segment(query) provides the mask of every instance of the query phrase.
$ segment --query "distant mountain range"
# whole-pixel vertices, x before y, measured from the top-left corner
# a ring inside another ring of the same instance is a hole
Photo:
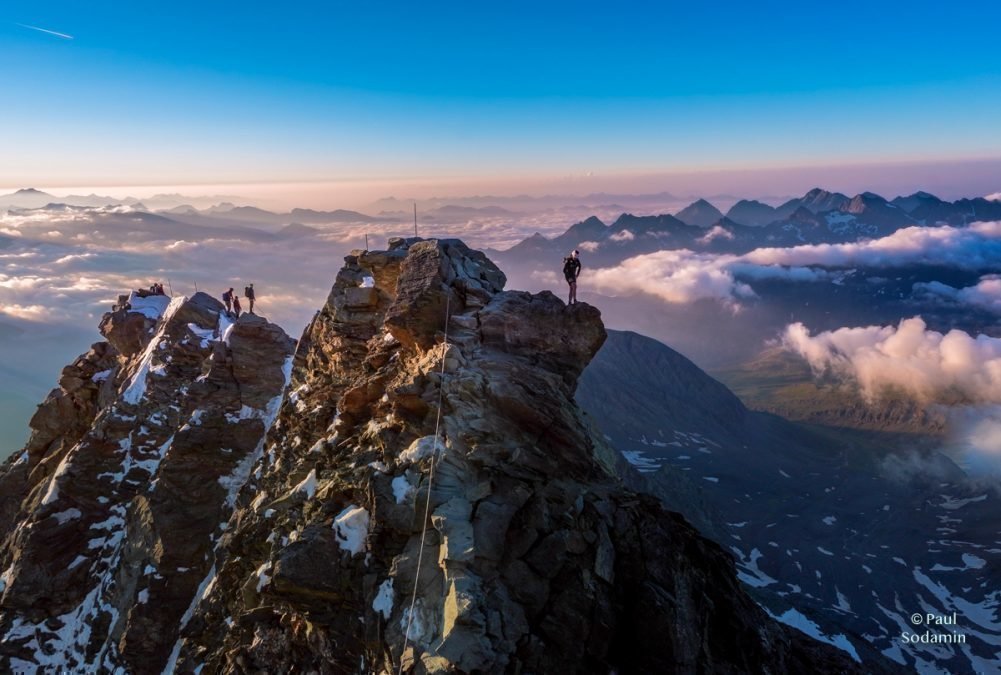
[[[624,213],[609,226],[595,216],[579,222],[560,235],[550,239],[536,233],[506,251],[490,252],[506,264],[523,265],[532,261],[551,260],[573,249],[586,250],[593,265],[615,264],[627,257],[669,248],[682,248],[715,253],[744,253],[759,247],[782,247],[810,243],[840,243],[885,236],[900,228],[917,225],[953,224],[959,225],[978,220],[1001,220],[1001,202],[981,198],[965,199],[949,202],[923,192],[890,200],[869,191],[850,197],[816,188],[799,198],[789,200],[777,207],[751,200],[738,201],[725,215],[703,198],[675,214],[640,216]]]
[[[91,207],[117,206],[122,205],[130,206],[139,205],[151,210],[168,210],[183,205],[193,208],[198,205],[203,209],[225,201],[240,201],[239,197],[224,195],[210,195],[195,197],[178,194],[156,194],[141,200],[134,197],[127,197],[122,199],[94,194],[86,195],[69,195],[60,197],[32,188],[25,188],[6,195],[0,195],[0,209],[11,208],[42,208],[51,203],[60,203],[74,206]]]
[[[611,236],[622,232],[618,226],[628,224],[653,237],[695,241],[706,233],[677,227],[681,224],[704,230],[722,227],[728,231],[714,236],[712,250],[738,250],[764,242],[768,245],[789,245],[806,240],[839,241],[856,236],[875,236],[910,224],[961,223],[1001,217],[1001,201],[983,197],[967,198],[949,202],[922,191],[888,200],[870,191],[852,197],[816,187],[801,197],[789,199],[775,206],[753,199],[739,199],[724,213],[707,198],[699,198],[674,214],[672,222],[663,215],[632,215],[631,209],[649,214],[682,200],[671,193],[635,194],[594,193],[578,197],[562,195],[530,196],[482,196],[418,200],[420,222],[457,223],[476,218],[518,219],[532,213],[568,208],[575,199],[581,202],[574,209],[594,208],[606,214],[619,209],[623,215],[607,229],[596,229],[589,218],[585,228],[573,228],[559,239],[561,246],[585,231],[599,242],[603,234]],[[269,226],[278,228],[293,224],[319,225],[337,223],[386,223],[407,222],[412,218],[414,201],[387,197],[371,204],[377,216],[347,209],[321,210],[295,208],[288,212],[276,212],[240,203],[241,198],[222,196],[192,197],[179,194],[158,194],[141,200],[131,197],[120,199],[96,194],[57,196],[30,187],[0,196],[0,210],[47,209],[60,205],[90,208],[127,206],[136,210],[167,215],[186,223],[225,226]],[[712,197],[728,204],[737,199],[729,195]],[[763,228],[763,232],[747,232],[746,228]],[[636,218],[655,218],[642,224]]]
[[[374,216],[352,210],[336,209],[327,211],[302,208],[294,208],[287,212],[274,212],[254,206],[237,204],[233,200],[238,198],[202,198],[179,195],[155,195],[142,201],[132,197],[121,199],[93,194],[85,196],[73,195],[60,197],[32,188],[26,188],[0,197],[0,208],[15,212],[43,209],[128,207],[137,211],[164,215],[187,224],[230,227],[262,226],[269,227],[283,227],[294,224],[315,225],[353,223],[389,223],[410,222],[413,217],[412,204],[407,202],[406,208],[391,211],[383,210]],[[422,208],[419,217],[421,222],[458,223],[474,218],[516,218],[523,214],[498,206],[475,207],[451,204],[444,204],[429,208]]]

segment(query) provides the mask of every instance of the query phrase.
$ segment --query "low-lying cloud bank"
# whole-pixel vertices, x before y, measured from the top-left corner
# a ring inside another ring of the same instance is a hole
[[[1001,222],[978,222],[966,226],[906,227],[882,238],[851,243],[804,245],[787,248],[760,248],[741,257],[747,262],[764,265],[799,265],[887,267],[914,264],[942,265],[966,269],[982,269],[997,265],[1001,260]]]
[[[962,288],[956,288],[937,281],[914,284],[914,295],[927,299],[973,306],[1001,314],[1001,275],[987,275],[980,278],[979,282],[974,286]]]
[[[756,295],[749,282],[765,279],[787,279],[791,281],[817,281],[834,279],[838,274],[826,268],[869,267],[886,268],[917,264],[944,266],[975,270],[1001,266],[1001,222],[979,222],[968,226],[914,227],[904,228],[883,238],[852,243],[805,245],[783,248],[760,248],[743,255],[697,253],[686,249],[667,250],[631,257],[612,267],[587,271],[587,282],[602,292],[609,294],[643,292],[673,303],[684,303],[710,298],[735,306]],[[975,290],[964,289],[954,294],[957,301],[995,303],[1001,298],[1001,282],[991,277],[986,277]],[[915,289],[923,293],[931,292],[947,295],[949,287],[939,283],[936,287]]]
[[[892,326],[847,327],[814,335],[801,322],[787,326],[782,336],[783,346],[805,358],[816,372],[830,372],[856,382],[866,397],[876,398],[888,387],[903,391],[925,402],[985,404],[1001,404],[1001,339],[982,335],[973,336],[961,330],[952,330],[945,334],[930,330],[920,317],[912,317]]]
[[[587,284],[603,292],[620,293],[641,292],[656,296],[670,303],[686,303],[705,298],[715,298],[729,303],[755,296],[753,290],[746,284],[736,281],[726,266],[732,257],[697,253],[684,249],[660,251],[627,259],[614,268],[598,269],[587,273]]]

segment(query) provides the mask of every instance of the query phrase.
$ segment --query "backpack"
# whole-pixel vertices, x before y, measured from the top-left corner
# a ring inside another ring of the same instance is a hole
[[[245,287],[245,295],[248,299],[252,299],[255,297],[254,294],[254,289],[248,286],[249,287]]]
[[[232,293],[229,291],[227,291],[222,294],[222,298],[224,302],[233,300],[232,299]]]

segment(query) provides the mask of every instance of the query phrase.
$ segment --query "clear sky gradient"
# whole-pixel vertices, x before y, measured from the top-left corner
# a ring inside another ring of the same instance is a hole
[[[0,9],[0,71],[2,78],[0,186],[133,186],[312,183],[386,194],[398,186],[482,190],[502,184],[520,190],[550,189],[571,177],[617,177],[699,171],[1001,158],[1001,50],[996,49],[1001,4],[990,2],[716,2],[704,7],[696,3],[501,3],[217,2],[127,3],[11,0]]]

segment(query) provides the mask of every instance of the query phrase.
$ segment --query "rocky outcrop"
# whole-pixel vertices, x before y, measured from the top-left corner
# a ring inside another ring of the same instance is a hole
[[[106,338],[64,370],[60,382],[31,419],[32,435],[24,451],[0,469],[0,668],[6,672],[99,672],[122,668],[127,672],[152,672],[167,660],[183,617],[212,563],[211,551],[229,516],[238,491],[261,451],[264,434],[277,411],[290,369],[294,342],[278,327],[250,314],[232,323],[219,302],[202,293],[191,298],[131,297],[102,319],[101,330]]]
[[[654,500],[625,490],[608,467],[608,449],[572,400],[579,375],[606,337],[597,310],[584,304],[568,307],[553,295],[501,291],[505,278],[490,261],[454,240],[393,240],[387,252],[353,252],[299,343],[290,388],[258,464],[216,549],[214,563],[167,667],[175,672],[456,672],[854,672],[850,658],[772,621],[739,587],[731,558]]]
[[[446,672],[854,672],[856,664],[842,653],[772,621],[740,588],[731,558],[655,499],[629,491],[614,474],[617,456],[573,401],[580,374],[607,338],[598,310],[583,303],[569,307],[553,295],[504,291],[505,276],[490,260],[455,240],[395,240],[386,251],[352,253],[298,345],[266,320],[248,314],[233,323],[213,298],[129,298],[101,322],[107,342],[98,344],[64,371],[59,387],[40,407],[26,451],[0,469],[0,590],[0,667],[9,672],[239,673]]]

